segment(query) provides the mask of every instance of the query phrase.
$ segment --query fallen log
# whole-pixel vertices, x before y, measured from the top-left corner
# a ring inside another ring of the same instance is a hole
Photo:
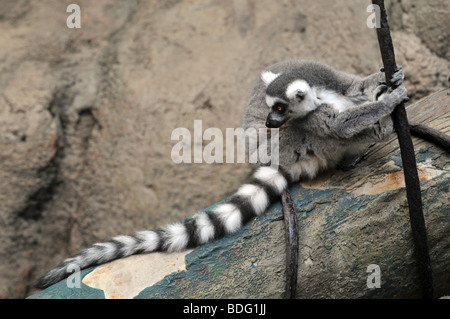
[[[419,298],[421,294],[417,261],[415,257],[398,142],[395,137],[388,142],[372,146],[355,169],[330,171],[314,181],[293,186],[291,190],[298,213],[299,255],[297,298]],[[241,231],[233,235],[186,252],[174,254],[158,253],[134,256],[82,271],[55,285],[29,298],[283,298],[285,291],[286,254],[283,215],[279,204],[274,204],[267,213],[251,222]],[[450,198],[449,194],[450,172],[449,154],[430,143],[413,138],[420,181],[436,298],[450,294]],[[425,124],[448,134],[450,130],[450,88],[431,95],[408,107],[408,119]]]

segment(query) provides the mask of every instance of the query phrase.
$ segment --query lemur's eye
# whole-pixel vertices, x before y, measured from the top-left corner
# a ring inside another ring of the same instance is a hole
[[[283,104],[279,103],[280,104],[276,104],[274,107],[275,111],[279,113],[284,113],[286,110],[287,106]]]

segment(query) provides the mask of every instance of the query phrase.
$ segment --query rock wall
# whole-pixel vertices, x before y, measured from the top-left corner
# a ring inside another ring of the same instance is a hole
[[[320,60],[345,71],[364,75],[376,71],[381,65],[375,32],[366,26],[368,3],[351,1],[261,0],[240,0],[226,1],[210,0],[180,1],[134,0],[70,1],[48,0],[44,1],[4,0],[0,7],[0,204],[0,298],[24,297],[32,292],[31,284],[39,275],[72,253],[98,240],[122,233],[173,222],[222,199],[236,189],[249,173],[249,167],[241,164],[174,164],[170,156],[172,147],[171,132],[178,127],[184,127],[193,132],[193,120],[202,119],[204,128],[215,127],[222,129],[239,126],[242,108],[254,81],[265,66],[289,58],[310,58]],[[398,63],[404,66],[407,87],[412,98],[416,99],[448,86],[449,65],[448,2],[402,1],[392,2],[389,6]],[[66,27],[67,5],[77,3],[81,8],[81,29],[70,29]]]

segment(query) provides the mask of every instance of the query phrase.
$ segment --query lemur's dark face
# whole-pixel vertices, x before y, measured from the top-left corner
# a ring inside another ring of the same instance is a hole
[[[266,122],[266,126],[269,128],[278,128],[288,121],[290,117],[289,114],[289,105],[287,102],[283,101],[277,101],[272,105],[271,110],[267,117]]]
[[[262,73],[261,77],[266,85],[266,103],[270,110],[266,120],[266,126],[269,128],[279,128],[290,119],[303,117],[308,113],[316,108],[315,99],[315,91],[309,86],[307,82],[301,79],[291,79],[288,74],[275,74],[269,71]]]

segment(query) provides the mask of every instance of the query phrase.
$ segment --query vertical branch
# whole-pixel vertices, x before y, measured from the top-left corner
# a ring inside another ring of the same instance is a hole
[[[286,285],[285,292],[286,294],[285,299],[294,299],[296,295],[298,264],[298,231],[297,226],[296,211],[293,199],[289,189],[287,189],[282,193],[281,202],[284,215],[286,240],[286,262],[287,266],[286,271]]]
[[[404,103],[402,103],[397,106],[392,114],[395,129],[397,133],[399,142],[403,166],[411,226],[416,255],[419,265],[419,269],[424,298],[433,298],[433,289],[431,267],[427,243],[427,236],[424,218],[422,208],[422,201],[421,197],[420,184],[418,176],[414,150]],[[386,77],[386,82],[391,86],[390,80],[396,69],[395,55],[389,28],[386,11],[383,0],[372,0],[373,4],[379,6],[380,10],[380,28],[377,28],[377,35]]]

